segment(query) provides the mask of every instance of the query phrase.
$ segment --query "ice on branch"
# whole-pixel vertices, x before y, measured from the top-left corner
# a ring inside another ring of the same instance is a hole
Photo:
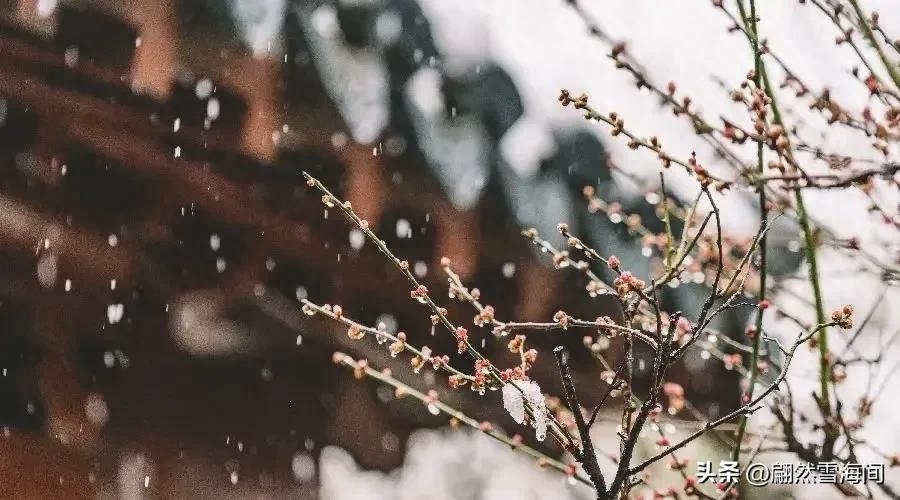
[[[547,411],[544,397],[538,384],[532,381],[513,381],[503,386],[502,393],[504,407],[510,414],[515,422],[521,424],[525,422],[525,400],[529,403],[533,413],[533,425],[536,430],[536,437],[538,441],[544,441],[547,431]]]

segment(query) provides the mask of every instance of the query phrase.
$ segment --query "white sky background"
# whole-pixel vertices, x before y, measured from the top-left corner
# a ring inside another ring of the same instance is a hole
[[[609,136],[604,124],[587,124],[574,109],[560,107],[556,98],[561,88],[587,93],[596,110],[620,112],[629,129],[643,136],[658,135],[669,154],[685,158],[695,149],[702,163],[716,172],[713,157],[683,121],[658,107],[656,99],[636,90],[630,75],[615,69],[606,55],[610,47],[588,35],[581,20],[560,0],[501,0],[473,2],[421,0],[438,45],[451,68],[462,69],[493,58],[513,76],[526,104],[526,120],[561,127],[587,127],[598,132],[615,162],[651,180],[657,175],[658,162],[651,153],[628,150],[624,141]],[[631,0],[627,2],[586,1],[600,26],[615,39],[627,40],[630,52],[648,69],[650,80],[663,87],[672,79],[711,123],[719,112],[738,119],[746,116],[728,103],[727,95],[709,76],[717,76],[734,86],[753,65],[746,42],[739,34],[727,34],[728,20],[706,0]],[[856,113],[866,104],[866,92],[848,73],[855,61],[851,48],[833,44],[838,30],[811,6],[788,0],[760,0],[761,33],[814,92],[827,85],[837,100]],[[408,470],[390,477],[369,473],[352,476],[353,460],[337,451],[326,460],[324,496],[328,498],[364,498],[353,493],[366,490],[368,498],[408,498],[400,493],[413,475],[417,484],[433,485],[428,491],[444,494],[455,491],[451,485],[444,486],[449,464],[464,446],[473,461],[505,451],[470,443],[457,436],[442,441],[439,433],[418,434],[408,458]],[[885,232],[884,225],[865,215],[866,198],[849,190],[807,195],[807,206],[817,222],[826,224],[841,237],[855,235],[876,248],[882,240],[898,245],[897,231]],[[871,308],[878,291],[878,282],[855,273],[855,262],[829,251],[822,251],[823,285],[828,311],[845,303],[854,305],[860,316]],[[891,396],[879,398],[864,436],[872,437],[884,451],[900,451],[900,434],[895,423],[900,404]],[[894,334],[900,297],[895,288],[889,295],[858,343],[868,354],[877,351],[879,332]],[[817,386],[813,355],[805,350],[795,359],[790,378],[796,395],[810,394]],[[860,133],[830,133],[823,143],[836,152],[877,159]],[[751,233],[756,229],[756,217],[727,197],[721,201],[726,229]],[[480,477],[486,489],[478,498],[500,499],[517,497],[511,489],[509,464],[501,472]],[[540,498],[566,498],[558,479],[535,472],[529,460],[522,460],[521,477],[532,485],[544,484]],[[900,37],[900,11],[895,0],[866,0],[864,7],[882,13],[882,27]],[[848,404],[854,404],[866,386],[866,373],[853,372],[840,390]],[[788,99],[781,103],[800,111],[810,141],[816,139],[810,130],[824,130],[825,121]],[[666,182],[682,195],[692,195],[695,183],[673,169]],[[774,300],[812,320],[812,310],[783,295]],[[900,358],[897,346],[885,353],[883,372],[876,386]],[[896,210],[900,196],[880,190],[885,208]],[[788,323],[768,326],[792,340],[797,330]],[[810,414],[815,414],[812,398],[798,397]],[[812,296],[803,282],[792,288],[805,297]],[[894,378],[889,387],[900,387],[900,378]],[[561,497],[544,496],[544,492],[560,492]],[[475,480],[479,470],[468,469]],[[788,118],[793,124],[798,118],[792,113]]]

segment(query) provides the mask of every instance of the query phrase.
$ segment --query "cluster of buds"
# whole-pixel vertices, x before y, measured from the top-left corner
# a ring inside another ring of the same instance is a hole
[[[607,264],[610,269],[614,271],[618,271],[620,268],[621,263],[620,262],[619,258],[614,255],[611,255],[607,260]]]
[[[421,356],[417,355],[410,359],[410,363],[413,369],[414,373],[419,373],[421,369],[424,365],[426,361],[431,359],[431,354],[432,352],[430,348],[425,345],[421,350]]]
[[[614,284],[619,295],[624,296],[632,292],[641,292],[645,286],[645,282],[634,276],[631,272],[625,271],[620,274],[619,277],[615,279]]]
[[[537,358],[538,354],[537,350],[532,348],[527,350],[522,353],[523,363],[523,369],[526,370],[530,369],[535,363]]]
[[[348,337],[353,340],[359,340],[365,337],[365,330],[359,325],[354,323],[349,326],[347,332]]]
[[[692,152],[691,156],[688,160],[688,163],[692,169],[696,179],[701,185],[706,186],[712,183],[712,179],[709,174],[705,167],[699,163],[696,156],[696,152]]]
[[[492,365],[490,361],[486,359],[476,359],[474,365],[474,382],[473,389],[481,389],[485,387],[487,383],[487,376],[491,373]]]
[[[457,341],[458,353],[462,353],[466,351],[468,347],[468,331],[463,327],[457,327],[454,333],[454,335]]]
[[[457,374],[453,374],[448,377],[448,383],[451,388],[457,389],[463,386],[467,383],[467,378],[461,375]]]
[[[450,360],[448,355],[439,356],[437,355],[431,355],[431,350],[425,346],[422,350],[423,356],[415,356],[410,360],[410,364],[413,369],[414,373],[419,373],[421,369],[425,364],[427,362],[431,363],[434,370],[438,370],[443,366],[447,366]]]
[[[488,324],[492,324],[495,319],[495,311],[494,307],[490,305],[487,305],[482,308],[474,318],[474,324],[479,327],[482,327]]]
[[[520,354],[522,359],[521,369],[523,374],[533,366],[536,361],[538,354],[535,349],[531,349],[525,350],[525,343],[526,337],[523,335],[516,335],[513,339],[509,341],[507,346],[510,352]]]
[[[846,305],[832,312],[831,318],[841,329],[851,329],[853,326],[852,313],[853,315],[853,307],[850,305]]]
[[[524,347],[524,343],[527,338],[523,335],[516,335],[513,339],[509,341],[508,346],[509,351],[513,353],[517,353],[521,352]]]
[[[624,119],[620,117],[615,111],[609,113],[609,120],[612,124],[612,128],[610,132],[612,136],[617,136],[621,134],[624,130]]]
[[[427,287],[423,285],[419,285],[416,289],[412,290],[410,293],[411,298],[415,299],[421,302],[427,298],[429,291]]]
[[[435,355],[430,358],[433,369],[436,370],[440,369],[440,367],[449,365],[449,360],[450,362],[449,356],[445,355],[441,356]]]
[[[525,374],[525,370],[521,367],[517,366],[517,367],[507,369],[500,372],[500,378],[502,382],[507,383],[513,381],[525,381],[529,380],[528,376]]]
[[[389,351],[391,356],[395,357],[401,352],[405,350],[406,344],[406,335],[403,331],[396,334],[397,340],[389,345]]]
[[[564,311],[560,310],[554,314],[553,319],[554,322],[559,324],[563,329],[567,329],[569,325],[569,317]]]
[[[565,107],[571,104],[577,109],[583,109],[587,106],[588,102],[588,96],[583,93],[576,97],[572,97],[569,91],[565,89],[562,89],[558,98],[558,101]]]
[[[615,336],[616,332],[615,328],[616,324],[609,316],[598,316],[595,321],[598,326],[598,333],[604,336],[610,337]]]
[[[814,96],[809,106],[810,109],[828,113],[827,118],[828,124],[840,123],[847,124],[851,122],[851,114],[832,98],[830,89],[825,88],[819,96]],[[873,94],[878,94],[880,83],[871,75],[865,80],[865,84]],[[873,122],[870,108],[866,107],[861,114],[863,119],[869,123]]]

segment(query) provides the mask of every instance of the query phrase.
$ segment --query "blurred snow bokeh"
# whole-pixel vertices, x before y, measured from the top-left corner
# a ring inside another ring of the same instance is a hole
[[[513,76],[525,103],[524,123],[566,128],[585,127],[601,136],[614,162],[653,183],[659,166],[655,156],[629,150],[623,141],[610,137],[602,125],[586,124],[576,111],[560,107],[555,98],[561,88],[587,93],[597,109],[622,113],[628,128],[644,136],[657,135],[671,153],[685,158],[695,150],[713,171],[717,169],[711,152],[682,120],[659,107],[646,91],[638,91],[629,75],[617,70],[606,56],[610,46],[589,36],[581,19],[561,0],[465,2],[421,0],[449,74],[491,62],[500,64]],[[710,122],[721,115],[740,118],[742,112],[728,103],[726,92],[714,79],[719,78],[730,87],[736,85],[753,64],[744,38],[727,32],[729,21],[706,0],[636,0],[629,2],[585,2],[600,25],[614,40],[623,40],[658,86],[673,80]],[[358,471],[351,457],[338,449],[328,449],[323,457],[323,498],[347,498],[569,498],[574,494],[557,475],[536,469],[533,464],[483,437],[438,431],[420,431],[413,438],[404,468],[390,475]],[[760,30],[771,46],[816,93],[826,87],[847,108],[859,112],[867,103],[867,94],[849,73],[855,61],[850,47],[835,47],[836,29],[811,6],[786,1],[761,3]],[[807,205],[816,223],[825,225],[839,237],[855,236],[889,262],[898,243],[895,230],[888,236],[875,216],[866,216],[867,199],[856,191],[839,190],[806,194]],[[881,290],[877,277],[858,272],[859,262],[835,250],[821,251],[823,287],[828,311],[848,302],[861,316],[874,306]],[[890,289],[856,345],[862,355],[883,354],[882,368],[868,390],[870,395],[891,380],[900,350],[896,343],[881,353],[882,341],[895,332],[900,293]],[[807,140],[828,145],[836,152],[877,159],[863,136],[826,126],[825,120],[791,97],[785,100],[790,123],[801,123]],[[894,423],[900,403],[884,396],[877,401],[862,437],[874,440],[885,451],[900,450],[900,432]],[[808,395],[818,387],[814,352],[804,349],[795,359],[790,379],[802,411],[815,415],[815,403]],[[732,231],[754,232],[756,217],[738,195],[722,199],[724,225]],[[530,141],[528,130],[547,130],[547,126],[519,127],[513,150],[528,165],[528,143],[538,155],[548,147],[538,131]],[[849,406],[867,391],[868,369],[860,365],[838,389]],[[814,313],[806,303],[782,292],[774,300],[812,322]],[[666,181],[677,194],[692,195],[695,184],[672,168]],[[770,314],[768,328],[791,341],[798,331],[790,322],[777,323]],[[897,14],[895,0],[866,1],[866,9]],[[900,196],[883,188],[875,191],[886,207],[896,207]],[[900,33],[900,15],[886,15],[881,22],[889,33]],[[812,296],[803,279],[786,286],[800,297]],[[831,331],[834,349],[843,349],[842,332]],[[801,496],[828,494],[823,488],[804,488]],[[884,461],[863,449],[861,462]],[[692,463],[701,458],[689,452],[684,455]],[[761,426],[767,419],[761,414],[754,422]]]
[[[526,498],[538,498],[548,500],[584,499],[591,498],[590,490],[582,485],[573,485],[564,477],[554,471],[541,469],[527,456],[512,453],[503,445],[477,432],[466,430],[448,431],[418,431],[410,437],[409,450],[403,467],[389,474],[373,471],[361,471],[348,453],[336,447],[327,447],[322,454],[323,470],[321,480],[321,495],[323,499],[384,500],[392,499],[401,500],[426,498],[434,500],[458,500]]]

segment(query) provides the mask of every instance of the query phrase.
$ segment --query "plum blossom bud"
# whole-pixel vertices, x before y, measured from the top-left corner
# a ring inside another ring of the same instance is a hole
[[[490,305],[486,305],[479,312],[475,317],[474,320],[475,325],[480,327],[493,322],[495,317],[495,312],[494,307]]]
[[[400,352],[404,351],[406,346],[405,343],[405,335],[403,335],[403,338],[398,338],[398,340],[394,342],[389,345],[389,352],[392,357],[396,357]]]
[[[365,336],[365,332],[360,325],[355,324],[351,324],[348,329],[347,334],[350,339],[355,340],[360,340]]]
[[[468,341],[468,334],[467,330],[463,327],[457,327],[454,335],[457,341],[458,349],[459,354],[463,352],[467,349]]]
[[[554,322],[559,323],[562,328],[565,329],[569,326],[569,317],[564,311],[560,310],[555,313],[553,317]]]
[[[455,374],[448,377],[448,382],[451,388],[456,389],[463,386],[467,382],[466,378],[461,375]]]
[[[851,329],[853,326],[852,316],[853,312],[853,307],[850,305],[846,305],[832,312],[831,318],[841,329]]]
[[[508,346],[509,351],[513,353],[517,353],[523,348],[526,337],[523,335],[516,335],[513,339],[509,341]]]
[[[438,370],[441,366],[445,366],[449,364],[449,357],[446,355],[442,356],[434,356],[430,359],[433,369]]]
[[[620,267],[620,263],[621,265],[619,258],[614,255],[610,256],[607,260],[608,267],[612,270],[618,270]]]
[[[625,271],[620,274],[618,278],[614,282],[614,284],[618,293],[623,296],[633,291],[636,292],[640,291],[644,288],[645,284],[643,281],[635,277],[631,272]]]

